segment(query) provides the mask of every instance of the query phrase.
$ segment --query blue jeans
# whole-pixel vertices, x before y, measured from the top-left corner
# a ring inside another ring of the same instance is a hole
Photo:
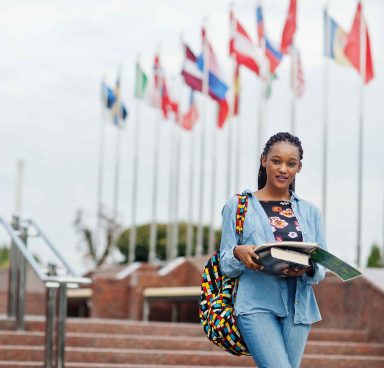
[[[289,287],[288,309],[289,313],[287,317],[279,317],[271,312],[258,312],[250,314],[245,314],[237,316],[237,322],[242,336],[258,368],[299,368],[311,325],[309,324],[294,324],[293,320],[294,314],[294,300],[293,296],[294,289]]]

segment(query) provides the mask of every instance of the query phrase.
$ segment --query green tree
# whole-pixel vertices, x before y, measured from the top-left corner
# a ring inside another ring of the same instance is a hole
[[[0,247],[0,269],[4,268],[8,268],[10,260],[9,249],[7,246],[4,245]]]
[[[367,263],[367,267],[384,267],[384,261],[381,255],[380,249],[378,245],[377,244],[373,244],[371,248],[371,250]]]
[[[137,227],[136,247],[135,254],[135,261],[148,261],[150,230],[150,224],[145,224]],[[157,238],[156,255],[159,260],[166,260],[167,229],[167,224],[157,224]],[[126,228],[117,239],[117,247],[124,258],[123,264],[127,262],[127,257],[129,246],[130,228]],[[179,223],[178,256],[185,256],[186,252],[186,241],[187,223]],[[205,225],[203,232],[203,253],[206,253],[208,249],[209,227]],[[221,234],[221,230],[215,230],[215,248],[216,250],[219,246]],[[197,226],[193,225],[193,245],[192,254],[195,254],[195,247],[197,230]]]

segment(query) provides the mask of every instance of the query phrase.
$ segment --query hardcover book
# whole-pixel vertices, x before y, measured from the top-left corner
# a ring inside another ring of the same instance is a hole
[[[331,253],[319,247],[317,243],[283,241],[285,242],[266,243],[258,247],[255,252],[259,257],[259,263],[264,266],[263,272],[275,275],[282,275],[282,271],[287,267],[294,268],[305,268],[309,266],[311,262],[320,264],[338,276],[341,280],[346,281],[353,279],[361,275],[360,271],[337,257]]]

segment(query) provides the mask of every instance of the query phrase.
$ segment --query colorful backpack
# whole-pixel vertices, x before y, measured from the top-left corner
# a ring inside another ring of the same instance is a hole
[[[201,293],[199,307],[199,317],[208,339],[221,348],[234,355],[250,355],[250,354],[237,326],[236,319],[234,312],[234,305],[238,283],[238,278],[231,278],[221,272],[219,263],[220,261],[220,251],[218,250],[211,256],[204,269],[202,276]],[[238,204],[236,218],[236,233],[239,234],[241,245],[242,239],[243,228],[248,202],[247,195],[238,195]]]

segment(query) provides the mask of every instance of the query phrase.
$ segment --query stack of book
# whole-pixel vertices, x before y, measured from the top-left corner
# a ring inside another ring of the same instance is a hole
[[[346,281],[353,279],[361,275],[360,271],[350,265],[329,252],[321,248],[317,243],[284,241],[284,242],[267,243],[258,247],[255,252],[259,257],[258,263],[264,265],[263,272],[275,275],[284,275],[283,272],[287,267],[294,269],[307,268],[312,264],[320,264],[338,276],[341,280]]]

